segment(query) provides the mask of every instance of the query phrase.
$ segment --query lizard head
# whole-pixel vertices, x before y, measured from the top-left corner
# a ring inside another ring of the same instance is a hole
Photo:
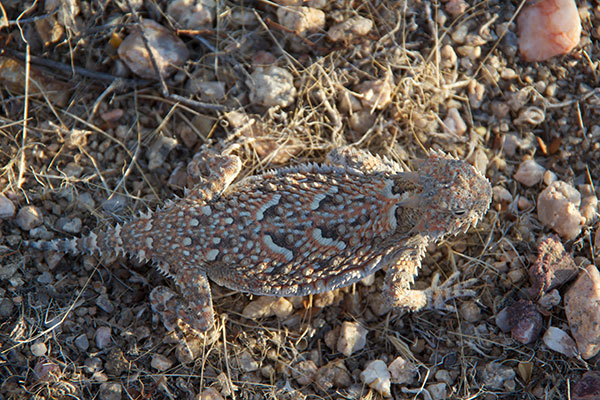
[[[471,225],[475,225],[486,213],[491,203],[492,191],[489,181],[475,168],[466,162],[441,153],[433,153],[429,158],[419,161],[415,172],[409,174],[419,190],[403,202],[408,207],[420,208],[421,212],[419,220],[413,230],[428,235],[433,241],[450,234],[456,234],[467,231]]]

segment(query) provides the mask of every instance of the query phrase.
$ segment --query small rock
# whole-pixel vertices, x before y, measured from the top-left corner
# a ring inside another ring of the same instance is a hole
[[[259,367],[259,365],[257,361],[255,361],[251,353],[246,349],[244,349],[239,355],[238,357],[239,365],[242,370],[246,372],[251,372],[256,371]]]
[[[27,231],[39,226],[43,223],[43,219],[41,210],[34,206],[24,206],[18,211],[15,222],[22,230]]]
[[[332,388],[344,388],[350,386],[352,383],[352,378],[342,360],[335,360],[318,369],[314,382],[316,386],[324,390],[328,390]]]
[[[581,201],[580,194],[574,187],[563,181],[555,181],[542,191],[539,195],[537,201],[537,209],[538,219],[545,225],[551,228],[563,238],[567,240],[571,240],[577,237],[581,231],[582,227],[585,222],[585,218],[580,215],[579,208]]]
[[[349,125],[352,130],[358,134],[363,134],[373,127],[375,123],[377,115],[367,110],[361,110],[351,114],[349,118]]]
[[[106,312],[106,313],[111,314],[113,313],[115,308],[111,301],[110,301],[106,295],[100,295],[96,300],[96,305],[101,309]]]
[[[392,361],[387,368],[391,376],[391,383],[396,384],[406,385],[410,385],[414,383],[416,374],[417,374],[418,370],[415,365],[411,362],[401,357],[398,357]]]
[[[370,387],[385,397],[391,397],[391,376],[384,361],[380,360],[373,360],[368,363],[360,374],[361,380]]]
[[[15,207],[12,201],[2,194],[0,194],[0,219],[5,219],[13,217],[15,214]]]
[[[537,163],[533,159],[529,159],[524,161],[520,164],[518,169],[514,176],[516,180],[526,186],[530,187],[538,184],[542,179],[543,175],[546,169]]]
[[[47,285],[51,283],[53,280],[53,275],[47,271],[42,272],[36,279],[40,284],[44,285]]]
[[[71,219],[66,217],[62,217],[57,220],[55,225],[57,229],[61,230],[65,232],[73,234],[77,234],[81,231],[82,225],[82,220],[77,217]]]
[[[592,196],[587,196],[583,197],[580,208],[580,212],[582,216],[586,219],[586,223],[591,223],[595,221],[598,215],[598,198],[594,195],[590,195]]]
[[[446,119],[444,121],[444,128],[447,133],[453,134],[459,136],[463,135],[467,131],[467,126],[459,113],[458,109],[454,108],[450,108],[447,113]]]
[[[487,364],[483,372],[483,380],[485,385],[491,389],[504,389],[507,382],[513,380],[516,376],[516,372],[511,368],[496,362],[492,362]]]
[[[481,319],[481,311],[478,305],[473,301],[466,301],[460,304],[459,310],[461,317],[468,322],[474,323]]]
[[[560,240],[557,236],[553,235],[542,240],[538,246],[538,256],[536,262],[529,268],[529,276],[532,286],[529,290],[531,296],[536,297],[557,287],[570,280],[576,276],[578,271],[577,265],[570,254],[566,252]]]
[[[90,357],[92,358],[88,358],[84,361],[83,370],[86,374],[92,374],[102,369],[102,361],[100,358],[96,357]]]
[[[81,334],[75,338],[74,342],[77,348],[83,352],[87,351],[89,347],[89,342],[86,334]]]
[[[547,310],[551,310],[560,304],[562,299],[560,293],[557,289],[553,289],[548,292],[543,294],[538,301],[538,303],[543,309]]]
[[[99,392],[99,396],[100,400],[121,400],[122,396],[122,387],[119,383],[113,382],[105,382],[100,385]]]
[[[576,383],[573,388],[571,395],[571,400],[596,400],[600,398],[600,371],[588,371],[582,376],[581,380]]]
[[[519,197],[517,201],[517,206],[519,210],[533,210],[535,204],[528,199],[523,197]]]
[[[448,370],[442,369],[441,369],[436,372],[434,376],[437,381],[443,382],[447,384],[448,385],[452,385],[454,382]]]
[[[306,360],[298,363],[292,370],[292,375],[299,384],[303,386],[311,384],[313,382],[318,369],[318,368],[314,361],[310,360]]]
[[[221,395],[216,389],[211,387],[206,389],[201,392],[195,400],[224,400],[224,399]]]
[[[564,331],[558,328],[554,327],[549,327],[545,333],[543,337],[543,341],[546,346],[550,349],[572,358],[576,357],[578,353],[576,344],[574,340]]]
[[[96,345],[99,349],[103,349],[107,347],[111,342],[111,329],[110,327],[102,326],[97,329],[95,335],[95,339]]]
[[[324,341],[327,347],[332,351],[336,351],[336,347],[337,341],[339,337],[340,328],[339,326],[333,329],[332,329],[326,333],[324,337]]]
[[[10,317],[14,309],[14,305],[13,301],[9,298],[5,298],[1,300],[0,301],[0,318],[4,320],[5,320],[9,317]]]
[[[38,359],[33,369],[33,373],[36,379],[41,382],[56,382],[60,377],[62,372],[60,366],[47,359],[46,356]]]
[[[155,354],[152,356],[151,363],[151,367],[152,367],[161,372],[162,372],[170,368],[173,364],[173,362],[168,358],[161,354]]]
[[[272,313],[277,317],[281,319],[286,318],[292,314],[294,309],[292,304],[289,300],[283,297],[277,297],[275,302],[272,303],[271,308]]]
[[[285,69],[275,66],[264,67],[259,67],[253,73],[247,83],[250,89],[250,101],[268,107],[278,106],[281,107],[286,107],[294,101],[296,96],[296,89],[293,83],[293,77],[291,73]]]
[[[507,333],[510,329],[512,338],[524,344],[528,344],[534,342],[538,338],[542,328],[542,317],[532,302],[528,300],[519,300],[499,312],[496,317],[496,325],[503,331]]]
[[[133,30],[123,41],[118,49],[118,54],[122,61],[136,74],[143,78],[152,79],[158,79],[141,34],[140,27],[143,29],[148,45],[151,50],[158,69],[162,77],[166,77],[173,71],[175,66],[182,66],[189,57],[189,53],[182,40],[173,34],[166,28],[151,19],[146,19],[141,22],[140,26],[136,26]]]
[[[505,188],[501,186],[494,186],[493,189],[493,198],[495,202],[508,204],[512,203],[513,199],[513,197],[511,193]]]
[[[187,92],[193,95],[199,94],[202,101],[210,101],[214,102],[223,99],[225,96],[225,83],[216,81],[205,81],[201,79],[190,79],[186,86]]]
[[[359,95],[362,105],[370,111],[384,109],[391,101],[393,89],[392,75],[388,74],[382,79],[371,81],[366,81],[358,85],[357,92]]]
[[[342,300],[344,296],[339,290],[332,290],[334,291],[329,291],[317,294],[313,296],[313,307],[319,308],[323,308],[333,306],[331,305],[339,304]]]
[[[147,155],[148,159],[148,169],[153,170],[157,169],[163,165],[170,151],[174,149],[178,144],[177,139],[162,135],[158,135],[158,136],[150,148]]]
[[[366,336],[369,331],[356,322],[347,321],[342,324],[337,344],[337,351],[348,357],[352,354],[364,348],[366,344]]]
[[[214,0],[172,0],[167,7],[167,14],[173,18],[176,22],[180,24],[182,28],[192,30],[199,30],[211,28],[215,15],[216,4]]]
[[[373,27],[373,21],[361,16],[354,16],[354,17],[333,26],[329,29],[327,35],[330,40],[334,42],[341,41],[349,42],[358,37],[361,37],[367,35]]]
[[[543,176],[543,180],[544,184],[548,186],[550,185],[557,180],[557,177],[555,173],[549,170],[546,170]]]
[[[113,214],[118,214],[124,210],[127,206],[129,202],[126,196],[117,194],[117,195],[112,196],[106,200],[101,203],[102,209],[107,212]]]
[[[242,314],[245,317],[249,319],[257,319],[265,317],[269,317],[275,315],[279,318],[285,318],[289,316],[293,313],[293,304],[287,299],[282,297],[262,296],[251,302],[243,309]]]
[[[277,15],[279,23],[293,32],[301,36],[305,36],[309,33],[317,32],[324,29],[325,25],[325,13],[321,10],[309,7],[289,6],[287,7],[279,7],[277,10]]]
[[[590,264],[580,273],[578,278],[565,294],[565,312],[568,320],[572,335],[576,342],[582,358],[588,359],[596,355],[600,350],[600,313],[597,312],[600,308],[600,274],[594,265]]]
[[[574,48],[579,42],[581,34],[581,23],[575,0],[542,0],[533,2],[523,8],[517,20],[519,52],[525,61],[543,61],[558,55],[566,54]]]
[[[444,8],[446,12],[452,16],[453,17],[455,17],[465,12],[468,7],[468,4],[463,0],[451,0],[446,3]]]
[[[46,345],[42,342],[38,342],[33,344],[30,346],[31,353],[36,357],[40,357],[46,354],[47,349]]]
[[[448,398],[447,395],[446,383],[438,383],[436,384],[429,385],[428,384],[427,389],[431,396],[432,400],[445,400]]]

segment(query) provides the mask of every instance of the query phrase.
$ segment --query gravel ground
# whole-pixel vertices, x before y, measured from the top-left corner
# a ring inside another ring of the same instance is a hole
[[[570,54],[531,64],[519,58],[515,20],[520,1],[305,1],[305,8],[291,8],[292,1],[152,1],[67,0],[39,2],[2,1],[0,29],[0,268],[0,399],[44,398],[155,399],[364,399],[392,396],[397,399],[568,399],[586,371],[598,369],[598,356],[586,356],[563,301],[570,283],[550,289],[529,277],[532,269],[558,263],[538,256],[538,250],[572,262],[567,269],[576,271],[594,263],[599,244],[596,195],[600,169],[600,115],[599,68],[600,8],[594,1],[578,1],[583,30],[579,46]],[[463,279],[477,278],[476,298],[457,300],[455,313],[397,313],[383,307],[383,272],[350,288],[308,298],[260,299],[212,285],[217,320],[215,329],[201,336],[182,327],[170,333],[150,308],[148,294],[154,286],[173,284],[149,265],[126,259],[44,254],[20,247],[22,240],[59,238],[85,234],[158,207],[193,183],[185,167],[202,145],[223,149],[232,144],[244,162],[243,175],[306,161],[323,161],[328,150],[350,143],[410,166],[433,148],[467,160],[485,173],[494,188],[494,203],[482,222],[466,234],[450,238],[428,250],[417,287],[427,287],[435,272],[446,278],[459,269]],[[538,205],[553,208],[551,188],[570,199],[557,208],[558,224],[546,220]],[[150,19],[160,24],[146,43],[132,35]],[[570,335],[556,349],[544,335],[560,335],[552,326]],[[150,65],[145,45],[161,47]],[[578,340],[579,352],[565,344],[572,336]],[[539,243],[553,232],[559,234],[545,244]],[[580,195],[581,207],[571,196]]]

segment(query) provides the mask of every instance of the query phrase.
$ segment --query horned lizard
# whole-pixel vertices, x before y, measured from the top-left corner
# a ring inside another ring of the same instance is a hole
[[[446,236],[465,231],[480,220],[489,207],[492,191],[488,180],[469,164],[440,153],[418,162],[415,172],[405,172],[397,162],[345,146],[330,153],[325,164],[310,163],[273,170],[232,183],[242,168],[240,159],[229,152],[221,154],[208,150],[201,151],[188,166],[188,171],[201,182],[181,199],[164,208],[104,231],[92,233],[85,237],[50,241],[26,242],[28,246],[41,250],[80,254],[121,254],[153,262],[161,272],[175,281],[182,298],[162,286],[150,292],[153,309],[163,315],[165,327],[172,329],[179,319],[200,332],[213,327],[213,311],[209,279],[225,287],[257,295],[298,296],[319,293],[350,285],[386,266],[384,292],[391,306],[413,310],[446,308],[446,301],[457,296],[474,294],[465,283],[456,283],[455,275],[439,287],[436,282],[427,290],[411,290],[427,246]]]

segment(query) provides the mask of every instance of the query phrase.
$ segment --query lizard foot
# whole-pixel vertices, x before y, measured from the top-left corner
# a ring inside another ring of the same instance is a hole
[[[205,332],[209,330],[213,325],[213,317],[212,306],[204,307],[200,309],[193,304],[185,304],[175,292],[163,286],[160,286],[153,289],[150,296],[152,310],[160,316],[166,329],[171,332],[178,326],[178,320],[180,320],[196,331]]]

